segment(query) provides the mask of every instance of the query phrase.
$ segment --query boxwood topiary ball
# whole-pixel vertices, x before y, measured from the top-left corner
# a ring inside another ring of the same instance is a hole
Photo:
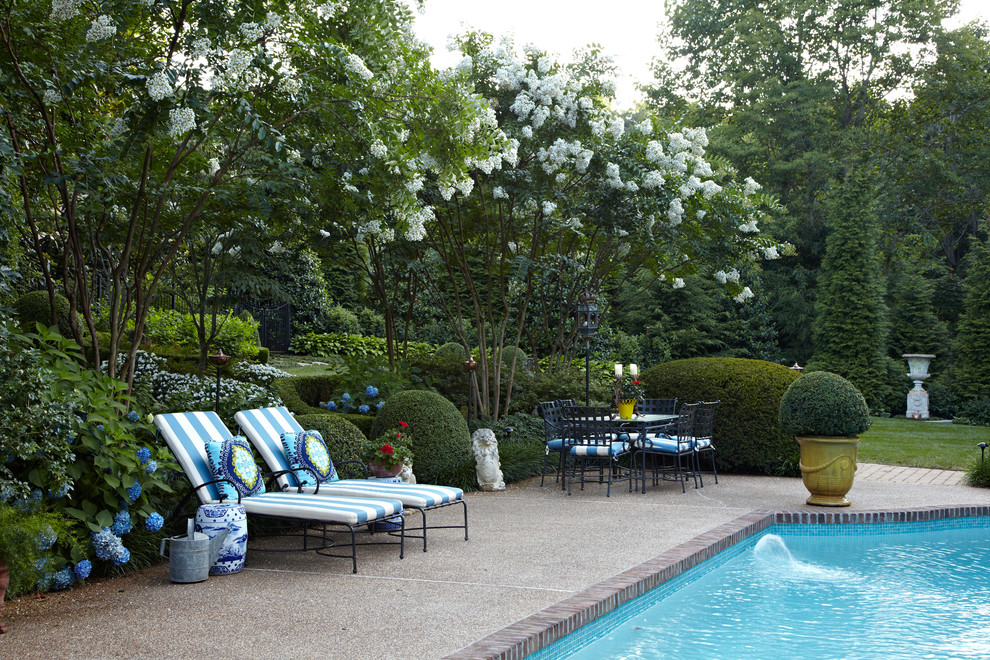
[[[820,371],[805,374],[793,382],[781,398],[779,416],[781,426],[788,433],[800,436],[857,436],[869,427],[869,412],[865,399],[858,389],[841,376],[830,372]]]
[[[406,390],[391,396],[375,417],[370,436],[372,440],[388,429],[399,427],[402,421],[409,425],[413,439],[413,467],[418,482],[469,488],[473,485],[473,459],[471,455],[471,442],[466,421],[454,404],[439,394],[425,390]]]

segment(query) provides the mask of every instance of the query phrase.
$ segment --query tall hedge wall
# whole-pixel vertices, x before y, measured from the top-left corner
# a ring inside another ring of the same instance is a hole
[[[799,447],[793,436],[783,433],[778,420],[780,401],[787,388],[798,376],[797,372],[778,364],[757,360],[734,358],[694,358],[663,363],[646,370],[642,376],[648,397],[677,397],[680,403],[720,400],[714,423],[714,442],[718,470],[728,472],[794,476],[799,474]]]

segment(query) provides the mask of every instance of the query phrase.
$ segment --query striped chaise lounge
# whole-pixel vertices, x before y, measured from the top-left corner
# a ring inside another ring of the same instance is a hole
[[[405,508],[418,510],[422,518],[422,527],[406,527],[407,534],[416,539],[420,536],[408,532],[422,532],[425,552],[427,548],[426,529],[463,528],[466,541],[468,537],[467,508],[462,489],[444,486],[378,482],[366,479],[342,479],[319,485],[319,495],[353,497],[380,497],[399,500]],[[235,416],[241,433],[247,436],[273,472],[283,472],[278,478],[282,490],[297,488],[299,483],[290,469],[280,435],[289,432],[300,433],[305,431],[285,406],[239,411]],[[459,504],[463,509],[463,525],[427,525],[427,511]],[[312,486],[304,486],[303,490],[310,493],[314,490]]]
[[[266,492],[239,498],[247,514],[307,522],[307,527],[303,534],[303,550],[311,549],[326,556],[348,558],[352,560],[353,572],[357,573],[356,545],[385,544],[381,542],[357,543],[355,530],[365,528],[371,531],[371,524],[385,521],[403,512],[403,504],[395,499],[379,498],[317,497],[301,492],[284,492]],[[207,442],[224,440],[233,437],[214,411],[161,414],[155,416],[154,423],[188,478],[195,493],[203,504],[220,502],[222,498],[209,463],[206,447]],[[329,551],[335,544],[326,536],[328,527],[344,527],[350,532],[351,553],[347,555]],[[321,526],[320,544],[310,548],[306,542],[310,538],[309,527],[313,523]],[[402,558],[404,553],[405,532],[403,519],[397,544]]]

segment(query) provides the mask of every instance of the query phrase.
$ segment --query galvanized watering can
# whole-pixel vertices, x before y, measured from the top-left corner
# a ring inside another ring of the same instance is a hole
[[[204,581],[208,578],[211,566],[216,560],[228,530],[224,530],[211,539],[207,534],[195,532],[195,520],[189,519],[187,525],[187,535],[162,539],[160,547],[160,556],[169,558],[169,578],[174,583],[190,583]],[[170,542],[169,555],[165,554],[165,543]]]

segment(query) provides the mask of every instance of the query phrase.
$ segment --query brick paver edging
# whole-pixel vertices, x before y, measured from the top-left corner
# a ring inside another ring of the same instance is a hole
[[[548,607],[447,656],[444,660],[521,660],[623,604],[667,581],[723,550],[774,524],[838,524],[927,521],[941,519],[990,515],[990,506],[985,505],[865,511],[797,511],[785,512],[755,511],[712,529],[649,560]]]

